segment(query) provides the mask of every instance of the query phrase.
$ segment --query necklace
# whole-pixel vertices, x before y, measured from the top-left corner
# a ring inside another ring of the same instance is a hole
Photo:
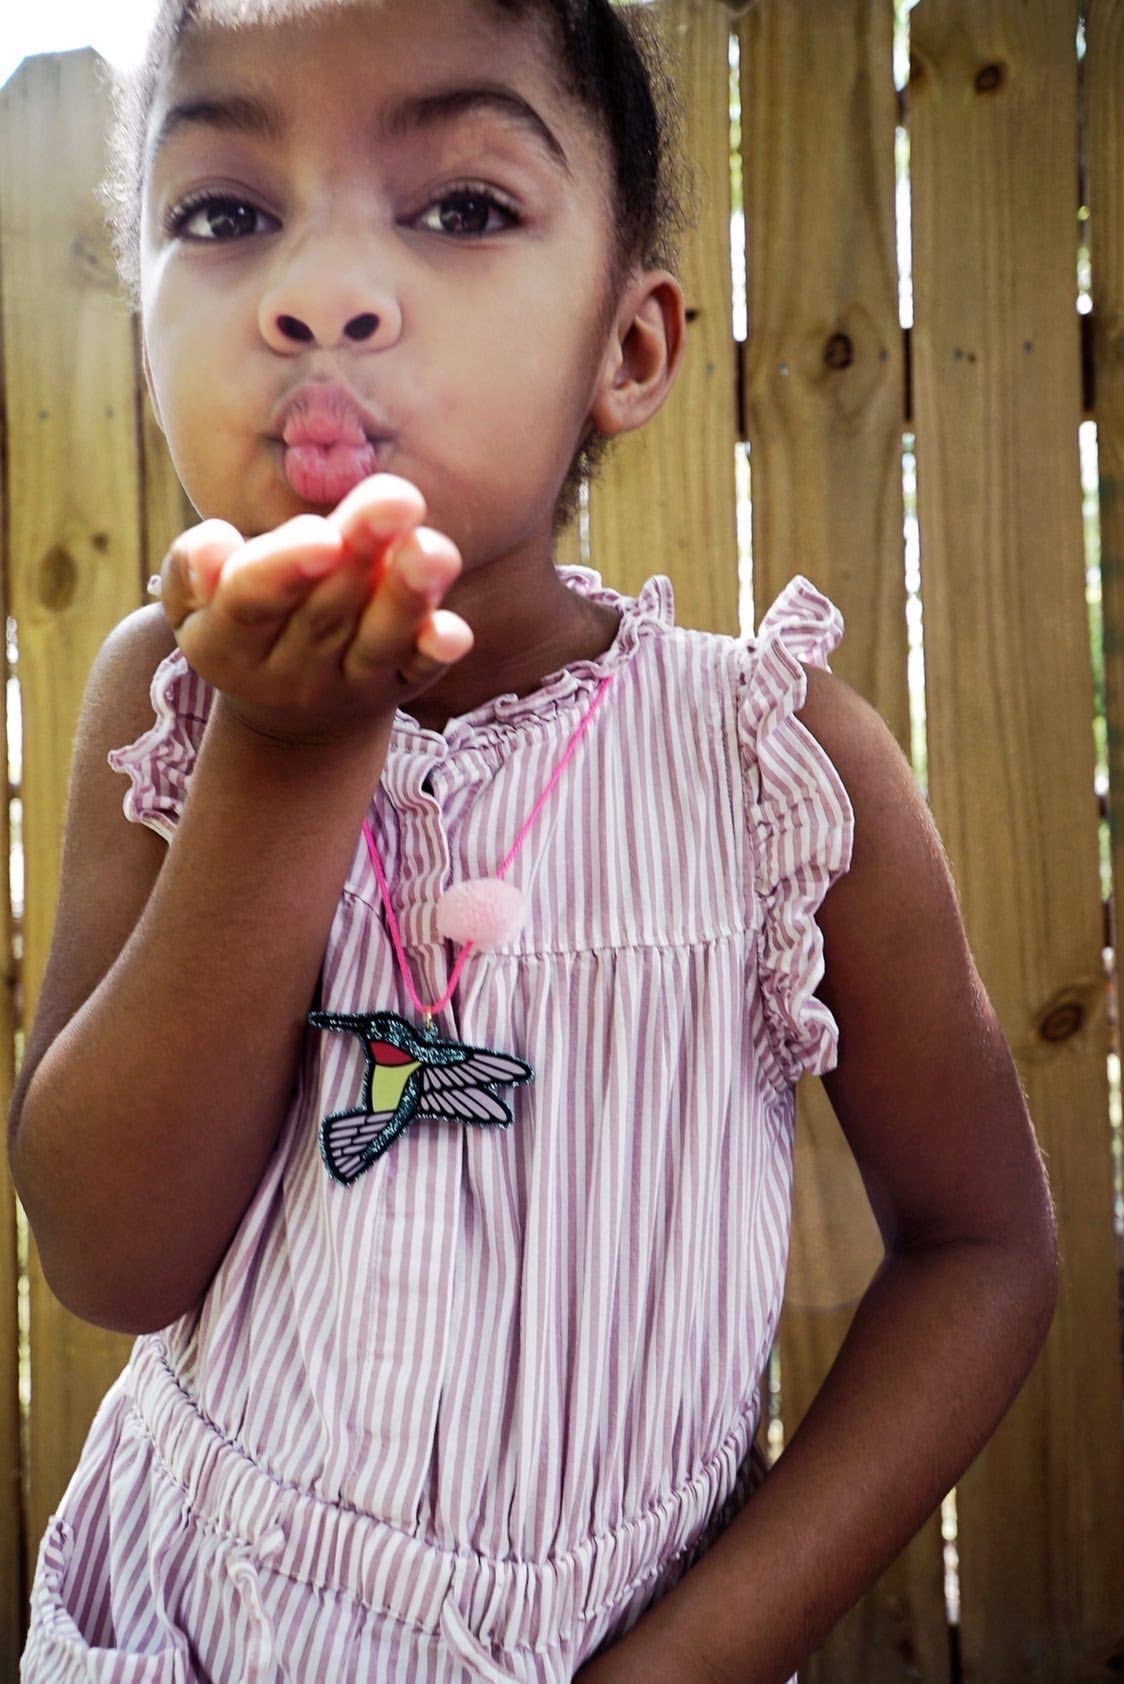
[[[533,1068],[514,1055],[467,1045],[436,1035],[434,1020],[449,1004],[471,949],[494,947],[517,931],[523,922],[522,893],[502,879],[589,727],[613,678],[604,678],[494,877],[467,880],[447,890],[436,904],[438,933],[462,944],[441,999],[426,1005],[415,990],[385,874],[368,820],[364,820],[363,833],[378,885],[396,958],[410,1000],[422,1019],[418,1028],[394,1012],[310,1012],[307,1021],[314,1028],[358,1035],[364,1050],[365,1064],[359,1106],[324,1117],[319,1130],[321,1155],[331,1178],[345,1185],[355,1181],[416,1119],[509,1127],[513,1114],[495,1089],[533,1081]]]

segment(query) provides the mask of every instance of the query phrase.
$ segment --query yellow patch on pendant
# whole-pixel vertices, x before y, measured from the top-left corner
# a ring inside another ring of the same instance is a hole
[[[376,1112],[394,1112],[399,1105],[406,1084],[411,1075],[420,1067],[420,1061],[412,1060],[408,1062],[389,1065],[375,1063],[372,1073],[370,1108]]]

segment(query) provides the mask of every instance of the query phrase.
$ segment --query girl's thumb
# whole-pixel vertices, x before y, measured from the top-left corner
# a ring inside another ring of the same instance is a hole
[[[217,518],[210,518],[183,534],[179,542],[182,547],[189,586],[196,606],[203,606],[210,601],[226,562],[246,541],[232,524]]]

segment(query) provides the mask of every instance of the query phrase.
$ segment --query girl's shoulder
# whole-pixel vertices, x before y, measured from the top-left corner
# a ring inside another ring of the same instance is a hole
[[[120,800],[120,774],[128,777],[130,786],[123,800],[123,817],[154,831],[168,842],[182,813],[188,783],[215,698],[213,688],[190,668],[158,606],[137,611],[120,624],[106,641],[94,669],[88,694],[90,716],[99,720],[98,751],[113,776]]]
[[[178,647],[160,604],[150,604],[135,610],[113,628],[103,643],[91,670],[86,689],[79,735],[94,729],[105,735],[107,749],[135,739],[152,723],[151,689],[154,672]]]
[[[856,819],[856,844],[862,818],[863,844],[879,843],[879,862],[883,867],[892,862],[896,850],[915,855],[919,848],[945,866],[944,851],[926,802],[904,752],[877,710],[843,679],[824,668],[803,664],[805,694],[795,716],[828,756],[846,788]]]

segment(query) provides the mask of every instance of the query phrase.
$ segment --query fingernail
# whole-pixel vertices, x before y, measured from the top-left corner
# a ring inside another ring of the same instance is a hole
[[[431,583],[424,565],[420,564],[416,557],[408,557],[401,560],[398,564],[399,575],[409,589],[416,592],[423,593],[429,589]]]
[[[340,564],[341,558],[340,554],[335,552],[304,555],[300,560],[299,564],[301,572],[308,578],[323,578]]]

